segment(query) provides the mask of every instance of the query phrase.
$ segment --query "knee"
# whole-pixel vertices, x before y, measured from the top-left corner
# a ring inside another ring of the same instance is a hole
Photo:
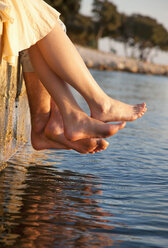
[[[27,49],[20,52],[20,59],[22,66],[24,72],[34,72],[34,69],[32,64],[30,60],[29,54]]]

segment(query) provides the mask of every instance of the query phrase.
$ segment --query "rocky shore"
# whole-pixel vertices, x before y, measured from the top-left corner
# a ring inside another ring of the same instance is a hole
[[[156,75],[163,75],[168,76],[168,65],[163,65],[153,64],[148,62],[144,62],[136,60],[118,56],[111,53],[104,52],[76,45],[77,48],[80,54],[88,67],[89,68],[97,69],[102,70],[112,70],[125,71],[135,73],[151,74]]]

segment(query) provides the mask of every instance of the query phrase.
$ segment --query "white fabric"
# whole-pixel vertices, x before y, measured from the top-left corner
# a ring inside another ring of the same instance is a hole
[[[60,13],[58,12],[42,0],[0,0],[0,20],[3,24],[3,28],[1,32],[3,31],[2,52],[2,58],[9,62],[11,65],[16,66],[16,58],[18,55],[20,53],[18,52],[28,48],[47,35],[54,27],[56,22],[59,18]]]
[[[30,60],[29,54],[27,49],[20,52],[20,61],[22,65],[22,68],[24,72],[34,72],[34,69],[32,64]],[[59,20],[61,26],[64,31],[65,32],[66,32],[66,28],[63,22]]]

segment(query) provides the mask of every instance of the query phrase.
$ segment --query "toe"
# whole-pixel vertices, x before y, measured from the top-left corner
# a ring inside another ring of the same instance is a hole
[[[117,133],[117,132],[125,127],[126,123],[127,122],[124,122],[116,124],[113,125],[112,123],[111,128],[111,135],[113,135]]]

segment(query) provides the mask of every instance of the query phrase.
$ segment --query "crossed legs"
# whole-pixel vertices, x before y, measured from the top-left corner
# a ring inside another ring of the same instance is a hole
[[[74,149],[79,151],[94,152],[100,149],[100,142],[106,142],[96,138],[108,137],[113,135],[125,126],[125,121],[132,121],[142,116],[146,111],[146,104],[129,105],[115,100],[107,96],[92,77],[80,56],[71,42],[64,32],[62,30],[59,23],[57,23],[55,28],[44,38],[28,49],[31,60],[36,73],[36,81],[43,83],[44,87],[41,85],[41,92],[39,89],[39,84],[37,84],[37,92],[31,89],[29,90],[27,86],[28,92],[35,92],[30,101],[30,108],[35,109],[35,105],[38,106],[34,114],[32,111],[32,144],[37,149],[42,149],[47,147],[52,148]],[[87,116],[78,105],[72,95],[67,85],[67,83],[73,86],[85,99],[90,107],[91,117]],[[41,142],[41,147],[36,147],[37,136],[33,133],[35,130],[45,137],[43,145]],[[40,92],[42,112],[39,110],[40,106],[32,103],[39,93]],[[105,124],[110,121],[123,121],[118,124]],[[44,120],[42,125],[39,121],[39,117]],[[84,144],[88,144],[86,151],[84,148]],[[92,149],[87,149],[90,144]],[[101,149],[105,149],[102,145]],[[57,125],[55,125],[56,121],[57,119]],[[40,115],[37,114],[40,111]],[[49,97],[51,96],[53,100]]]
[[[66,34],[63,31],[59,23],[56,23],[56,27],[46,36],[29,49],[29,54],[34,68],[38,76],[56,103],[62,116],[64,127],[64,133],[67,139],[74,141],[84,138],[97,137],[107,137],[112,135],[121,128],[125,126],[125,122],[114,125],[105,124],[102,122],[117,121],[132,121],[142,116],[146,111],[146,105],[145,103],[134,105],[129,105],[115,100],[106,95],[93,78],[84,63],[80,56]],[[90,107],[91,117],[88,117],[73,101],[69,101],[69,93],[65,91],[64,81],[73,86],[85,99]]]
[[[69,140],[75,141],[86,138],[97,138],[108,137],[113,135],[125,126],[125,122],[117,124],[107,124],[101,121],[94,119],[90,117],[85,113],[84,113],[76,102],[68,88],[67,83],[64,82],[48,65],[41,54],[39,48],[38,50],[37,44],[29,49],[30,51],[30,55],[32,59],[33,66],[39,78],[57,105],[61,114],[63,120],[64,132],[65,137]]]
[[[140,104],[136,105],[129,105],[115,100],[107,96],[99,86],[90,73],[76,49],[66,34],[62,29],[57,21],[55,28],[44,38],[37,42],[34,48],[38,47],[41,54],[51,69],[62,79],[73,86],[85,99],[90,107],[91,115],[94,118],[105,122],[112,121],[132,121],[142,116],[146,110],[145,103]],[[31,58],[33,61],[33,50],[31,53]]]
[[[31,132],[31,140],[33,148],[37,150],[48,149],[73,149],[81,153],[93,153],[98,152],[107,148],[108,142],[104,140],[100,139],[85,139],[73,142],[70,141],[65,138],[63,125],[62,118],[56,105],[38,78],[35,72],[24,72],[24,77],[26,85],[28,98],[29,102],[31,117],[31,123],[32,127]]]

